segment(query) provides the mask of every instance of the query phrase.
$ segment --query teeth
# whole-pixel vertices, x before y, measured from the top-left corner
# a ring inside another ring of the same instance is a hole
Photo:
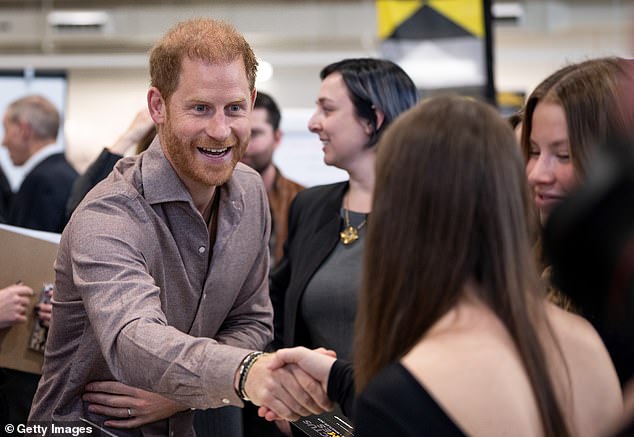
[[[205,152],[212,153],[216,153],[218,154],[223,153],[229,149],[227,147],[219,149],[207,148],[200,147],[200,149],[204,151]]]

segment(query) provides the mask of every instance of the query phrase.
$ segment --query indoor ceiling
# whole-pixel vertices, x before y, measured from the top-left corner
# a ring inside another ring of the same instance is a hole
[[[46,56],[45,60],[38,58],[29,62],[36,65],[51,60],[49,55],[94,56],[105,54],[139,55],[136,62],[144,65],[147,50],[167,29],[178,21],[196,16],[211,16],[229,21],[245,34],[258,54],[270,59],[277,64],[307,65],[324,63],[324,58],[374,54],[380,42],[376,33],[376,0],[0,0],[0,66],[6,68],[25,63],[19,56]],[[493,6],[512,5],[520,7],[525,13],[523,19],[495,20],[499,32],[504,32],[504,38],[533,39],[574,26],[592,36],[597,34],[597,29],[614,28],[621,21],[625,4],[634,4],[633,0],[492,0]],[[67,18],[56,21],[52,16],[58,13],[83,14],[87,10],[99,16],[93,21],[76,23]],[[72,65],[73,59],[63,59],[64,65]],[[130,63],[130,58],[121,59],[122,64]],[[105,63],[112,63],[111,59],[103,58]]]
[[[309,4],[348,3],[356,3],[365,2],[374,3],[376,0],[0,0],[0,8],[36,8],[41,9],[68,8],[77,9],[119,7],[124,6],[177,5],[185,6],[190,5],[215,5],[250,4],[257,5],[283,3],[305,3]],[[559,3],[599,3],[601,0],[555,0]],[[530,0],[522,0],[517,1],[509,0],[489,0],[493,3],[524,3]],[[632,0],[602,0],[607,5],[611,3],[627,3]],[[529,1],[538,2],[544,0],[531,0]]]
[[[252,0],[0,0],[0,8],[37,8],[41,9],[64,8],[82,9],[93,8],[101,8],[127,6],[174,5],[186,6],[189,5],[211,5],[234,4],[239,3],[246,4],[250,3],[259,4],[287,2],[297,3],[304,0],[260,0],[256,1]],[[355,0],[337,0],[338,3]],[[328,1],[322,1],[318,3],[328,3]],[[315,0],[309,3],[316,3]]]

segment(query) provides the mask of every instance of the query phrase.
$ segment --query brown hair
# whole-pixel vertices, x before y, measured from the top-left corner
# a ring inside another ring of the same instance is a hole
[[[565,114],[568,131],[570,154],[574,169],[580,180],[585,177],[593,152],[615,138],[619,134],[626,134],[628,127],[627,117],[621,96],[627,73],[626,61],[615,56],[588,60],[580,63],[567,65],[553,73],[541,82],[532,92],[526,102],[522,131],[521,148],[526,163],[528,162],[531,148],[530,140],[532,129],[533,114],[539,102],[545,101],[561,105]],[[548,267],[542,248],[540,227],[534,235],[534,256],[539,266],[543,269]],[[561,302],[568,299],[559,291],[554,289],[551,284],[547,283],[551,300],[561,306]],[[575,308],[571,303],[561,307],[565,309]],[[534,209],[532,214],[537,221],[537,214]]]
[[[7,107],[6,114],[7,119],[14,122],[19,121],[27,122],[36,137],[41,140],[56,140],[60,125],[60,114],[54,104],[44,97],[40,95],[30,95],[18,99],[14,101]]]
[[[486,104],[457,97],[437,97],[428,100],[405,113],[390,126],[378,144],[376,180],[372,213],[366,241],[362,287],[356,324],[355,353],[355,378],[358,392],[385,366],[403,357],[424,335],[431,326],[460,300],[466,282],[471,279],[478,283],[479,297],[496,315],[507,329],[518,350],[532,386],[546,436],[565,436],[569,434],[553,387],[539,334],[543,327],[552,335],[544,313],[543,295],[539,294],[535,267],[531,262],[526,211],[530,202],[524,168],[512,129],[497,112]]]
[[[222,21],[203,18],[199,18],[182,22],[173,27],[152,49],[150,55],[150,69],[151,85],[157,88],[167,102],[178,85],[182,59],[186,56],[191,59],[201,60],[214,63],[228,63],[238,59],[243,59],[250,89],[254,89],[258,63],[251,47],[242,35],[231,25]]]
[[[585,176],[593,152],[596,148],[604,145],[618,134],[627,132],[628,127],[621,98],[622,90],[622,82],[626,75],[624,60],[614,57],[608,57],[588,60],[580,63],[567,66],[554,73],[537,86],[527,100],[521,141],[524,158],[528,163],[533,114],[538,103],[544,101],[558,104],[563,108],[566,118],[570,148],[570,155],[577,175],[581,178]]]

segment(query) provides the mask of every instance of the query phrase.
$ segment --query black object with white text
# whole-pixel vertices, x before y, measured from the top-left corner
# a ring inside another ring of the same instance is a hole
[[[328,413],[303,417],[296,421],[291,423],[307,435],[311,437],[354,437],[353,427],[348,418],[337,412],[326,412]]]

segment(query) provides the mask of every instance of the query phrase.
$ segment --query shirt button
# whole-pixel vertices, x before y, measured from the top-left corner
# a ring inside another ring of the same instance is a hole
[[[200,246],[198,249],[199,253],[201,254],[205,253],[206,249],[205,246]]]
[[[226,398],[222,398],[221,400],[223,404],[229,404],[230,402],[230,400]]]

